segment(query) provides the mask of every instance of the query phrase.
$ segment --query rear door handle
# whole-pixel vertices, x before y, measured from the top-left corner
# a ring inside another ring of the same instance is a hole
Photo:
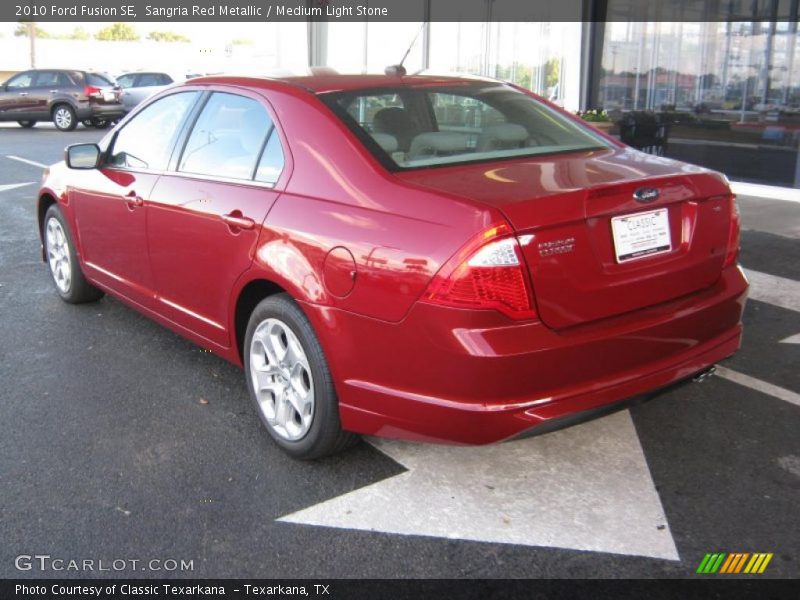
[[[229,227],[239,229],[248,230],[253,229],[255,225],[255,221],[247,217],[242,216],[241,212],[238,210],[228,214],[222,215],[222,219]]]
[[[135,208],[143,206],[144,204],[142,197],[138,195],[135,191],[131,191],[126,194],[125,199],[128,204],[128,206],[131,210]]]
[[[19,92],[19,96],[28,96],[28,93],[26,92]]]

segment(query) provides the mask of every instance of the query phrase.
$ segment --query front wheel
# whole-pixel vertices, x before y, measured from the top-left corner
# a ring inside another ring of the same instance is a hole
[[[58,205],[54,204],[47,211],[44,223],[44,243],[46,255],[52,278],[58,293],[64,301],[75,304],[95,301],[103,296],[103,292],[91,285],[85,278],[80,268],[74,243],[66,221]]]
[[[78,123],[76,114],[72,107],[66,104],[59,104],[53,110],[52,117],[56,128],[62,131],[71,131],[75,129]]]
[[[244,359],[248,389],[261,419],[275,443],[294,458],[313,459],[338,453],[352,445],[358,438],[354,434],[343,431],[339,420],[338,401],[330,372],[322,349],[309,321],[295,302],[286,294],[279,294],[267,298],[257,305],[250,318],[246,332]]]

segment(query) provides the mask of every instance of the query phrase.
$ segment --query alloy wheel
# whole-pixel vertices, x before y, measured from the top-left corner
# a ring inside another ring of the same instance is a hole
[[[69,244],[66,234],[60,222],[55,218],[51,218],[47,221],[46,230],[46,246],[49,265],[55,283],[59,290],[65,294],[69,292],[72,281],[72,267]]]
[[[269,425],[278,436],[288,441],[297,441],[307,434],[313,422],[315,405],[314,385],[310,365],[304,349],[297,336],[288,324],[276,318],[268,318],[259,324],[253,335],[249,355],[251,377],[259,407]]]
[[[62,106],[55,111],[54,118],[56,124],[59,129],[68,129],[72,125],[72,121],[73,117],[71,111],[67,108]]]

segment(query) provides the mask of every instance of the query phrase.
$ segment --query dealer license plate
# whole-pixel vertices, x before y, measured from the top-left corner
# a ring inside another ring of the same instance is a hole
[[[620,263],[656,254],[670,251],[672,247],[669,225],[668,212],[666,208],[615,217],[611,219],[616,259]]]

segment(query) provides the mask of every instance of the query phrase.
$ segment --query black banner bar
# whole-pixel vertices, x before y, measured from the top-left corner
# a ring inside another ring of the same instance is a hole
[[[661,580],[349,580],[127,580],[120,579],[54,580],[0,580],[0,597],[4,600],[140,599],[215,598],[249,599],[258,598],[291,599],[422,600],[426,599],[491,600],[555,598],[574,599],[632,598],[654,600],[680,598],[684,600],[722,598],[728,600],[797,598],[800,585],[797,580],[769,580],[742,576],[738,578],[709,578]]]
[[[165,0],[4,0],[0,5],[0,21],[75,22],[148,22],[321,21],[385,21],[390,22],[453,21],[468,22],[617,21],[621,22],[642,21],[792,21],[798,18],[791,2],[759,2],[752,0],[588,0]]]

